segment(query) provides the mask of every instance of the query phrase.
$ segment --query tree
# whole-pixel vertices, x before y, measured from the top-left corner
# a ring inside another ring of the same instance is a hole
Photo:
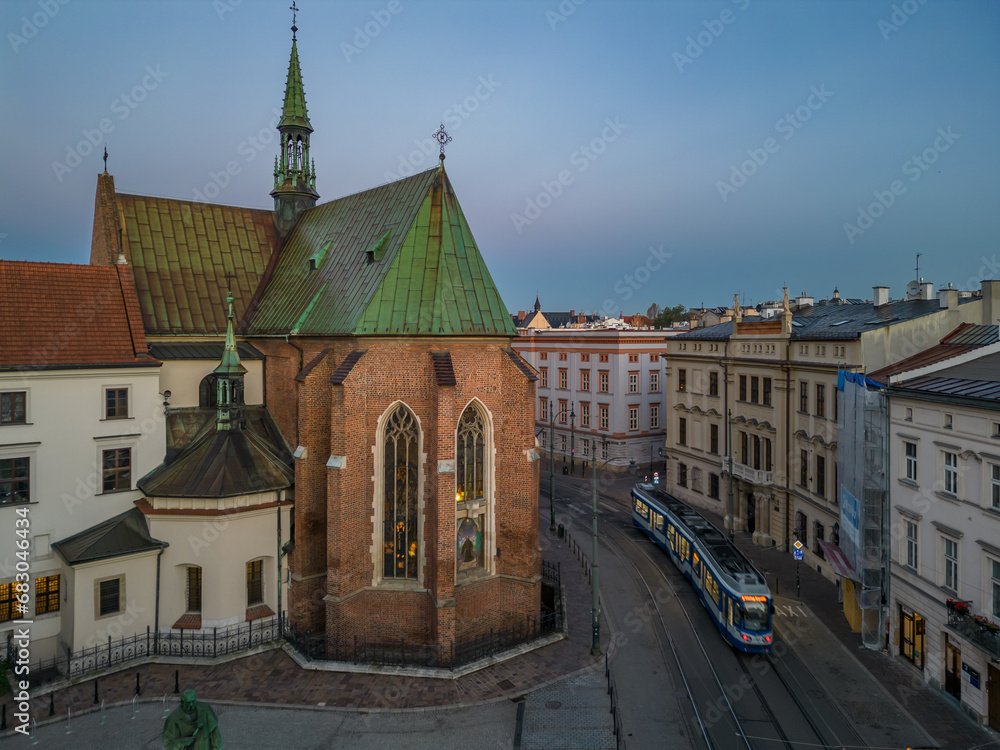
[[[662,309],[654,321],[655,326],[661,328],[666,328],[670,327],[672,323],[687,320],[687,310],[684,305],[680,304],[676,306]]]
[[[651,304],[646,313],[646,317],[651,321],[655,321],[657,317],[662,313],[662,309],[659,305],[655,303]]]

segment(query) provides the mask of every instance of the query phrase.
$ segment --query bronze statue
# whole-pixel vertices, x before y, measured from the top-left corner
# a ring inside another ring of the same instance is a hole
[[[222,750],[222,742],[216,715],[208,704],[196,701],[195,690],[187,689],[182,692],[181,704],[165,721],[161,739],[165,750]]]

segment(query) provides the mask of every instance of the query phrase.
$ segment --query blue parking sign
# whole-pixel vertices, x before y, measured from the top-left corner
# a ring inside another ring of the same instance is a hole
[[[803,551],[800,549],[794,549],[793,552],[794,560],[799,561],[803,560]]]

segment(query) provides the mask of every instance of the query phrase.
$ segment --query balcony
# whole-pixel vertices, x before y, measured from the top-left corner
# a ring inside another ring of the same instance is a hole
[[[948,600],[948,627],[967,640],[977,645],[994,658],[1000,658],[1000,626],[983,616],[973,615],[969,610],[967,603],[955,600]]]
[[[754,484],[766,486],[772,485],[774,480],[774,472],[759,469],[755,469],[750,466],[734,461],[732,465],[732,471],[734,478],[738,478]],[[728,473],[729,461],[724,458],[721,463],[723,473]]]

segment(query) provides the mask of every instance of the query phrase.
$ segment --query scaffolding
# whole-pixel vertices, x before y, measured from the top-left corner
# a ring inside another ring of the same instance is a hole
[[[889,516],[887,479],[888,457],[888,413],[887,400],[880,385],[859,374],[841,371],[838,384],[838,463],[840,514],[840,547],[860,579],[855,589],[857,603],[862,615],[862,643],[866,648],[877,650],[885,647],[889,577]]]

